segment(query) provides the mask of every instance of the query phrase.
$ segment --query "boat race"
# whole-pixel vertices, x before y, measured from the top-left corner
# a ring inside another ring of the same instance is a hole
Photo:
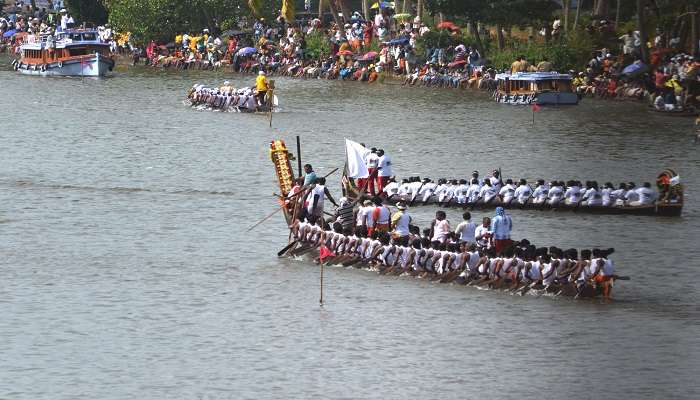
[[[0,399],[473,399],[587,398],[618,399],[700,399],[700,384],[693,378],[700,367],[700,262],[694,255],[700,233],[700,6],[697,0],[170,0],[11,0],[0,2],[0,91],[5,102],[0,135],[0,275],[2,279]]]

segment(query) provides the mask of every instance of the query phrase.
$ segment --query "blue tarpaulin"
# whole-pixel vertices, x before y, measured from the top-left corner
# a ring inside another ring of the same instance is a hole
[[[392,46],[401,45],[405,45],[409,43],[409,38],[407,37],[399,37],[386,42],[386,44]]]

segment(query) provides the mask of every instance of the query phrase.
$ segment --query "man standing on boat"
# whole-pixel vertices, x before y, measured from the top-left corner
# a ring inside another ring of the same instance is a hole
[[[258,76],[256,79],[256,88],[257,92],[256,97],[258,101],[258,107],[261,107],[265,105],[265,96],[268,90],[268,82],[265,71],[261,70],[258,74]]]
[[[304,173],[305,173],[304,177],[303,186],[306,187],[310,186],[312,184],[316,183],[317,176],[315,172],[314,173],[313,168],[311,164],[305,164],[304,167]]]
[[[504,249],[512,244],[511,236],[512,226],[512,220],[510,216],[506,214],[504,208],[500,206],[496,208],[496,214],[491,223],[491,230],[493,233],[494,244],[497,255]]]

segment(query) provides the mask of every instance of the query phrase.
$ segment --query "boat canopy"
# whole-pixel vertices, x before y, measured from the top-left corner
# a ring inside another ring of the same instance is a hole
[[[519,73],[512,74],[504,73],[495,75],[497,80],[505,80],[507,79],[513,81],[533,81],[556,80],[571,80],[572,76],[568,74],[561,74],[557,72],[517,72]]]

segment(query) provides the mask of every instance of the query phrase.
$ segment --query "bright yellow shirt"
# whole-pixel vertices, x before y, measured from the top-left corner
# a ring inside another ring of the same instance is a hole
[[[259,91],[267,91],[268,89],[268,85],[266,76],[262,75],[258,75],[256,79],[256,89]]]

